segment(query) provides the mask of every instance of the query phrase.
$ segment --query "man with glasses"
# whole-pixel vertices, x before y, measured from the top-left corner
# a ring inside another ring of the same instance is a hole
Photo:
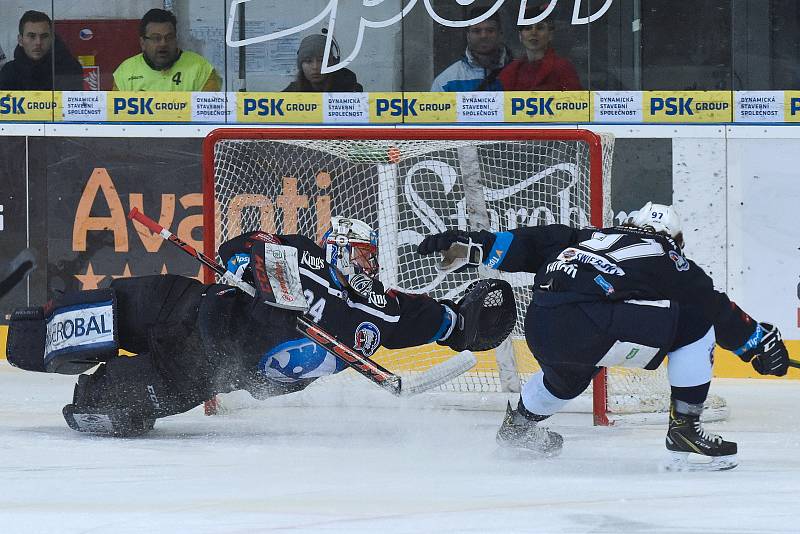
[[[19,22],[18,44],[13,53],[14,59],[5,64],[0,71],[0,90],[83,90],[82,66],[70,53],[66,46],[54,33],[50,17],[45,13],[31,10],[24,13]],[[4,59],[4,55],[0,50],[0,58]]]
[[[144,15],[139,25],[140,43],[142,53],[127,59],[114,72],[114,83],[113,90],[130,91],[219,91],[221,87],[221,79],[211,64],[199,54],[178,48],[176,28],[177,20],[172,12],[160,9],[152,9]]]

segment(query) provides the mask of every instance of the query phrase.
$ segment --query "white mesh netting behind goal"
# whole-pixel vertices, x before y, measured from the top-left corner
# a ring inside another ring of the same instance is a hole
[[[614,138],[581,130],[477,129],[438,129],[225,129],[210,134],[205,146],[204,213],[207,221],[214,220],[214,241],[206,240],[206,254],[215,255],[214,246],[243,232],[256,229],[281,233],[300,233],[319,240],[334,215],[361,219],[379,231],[380,278],[386,286],[414,293],[427,293],[436,298],[457,299],[476,274],[470,273],[441,275],[435,267],[436,258],[418,256],[414,249],[424,236],[453,228],[503,231],[523,226],[558,223],[581,227],[611,223],[610,182]],[[500,275],[514,286],[519,320],[511,339],[496,350],[478,354],[478,364],[472,371],[441,387],[440,391],[489,393],[518,390],[519,384],[538,368],[525,343],[522,325],[530,294],[533,274]],[[663,368],[658,372],[611,370],[608,383],[609,410],[613,412],[664,411],[668,405],[668,386]],[[381,350],[374,359],[398,374],[419,372],[454,355],[449,349],[435,344],[403,350]]]

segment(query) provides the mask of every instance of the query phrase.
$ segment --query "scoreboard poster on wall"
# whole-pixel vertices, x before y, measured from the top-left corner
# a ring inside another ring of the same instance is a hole
[[[800,122],[800,91],[557,91],[436,93],[430,92],[306,93],[167,92],[39,91],[16,92],[0,92],[0,121],[16,122],[149,123],[272,124],[440,124],[485,123],[543,124],[550,123],[659,124],[767,124]]]

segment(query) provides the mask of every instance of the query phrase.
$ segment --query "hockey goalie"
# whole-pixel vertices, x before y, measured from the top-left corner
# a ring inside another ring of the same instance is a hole
[[[108,289],[75,292],[43,307],[15,309],[10,322],[8,357],[11,364],[30,371],[78,374],[97,366],[92,373],[79,375],[72,402],[62,409],[67,424],[76,431],[115,436],[141,435],[153,429],[156,419],[185,412],[220,393],[243,389],[260,399],[301,390],[318,378],[344,370],[343,360],[297,332],[298,312],[265,304],[264,295],[250,296],[232,285],[203,283],[172,274],[114,280]],[[458,303],[385,289],[377,279],[377,234],[363,221],[335,216],[320,245],[303,236],[250,232],[223,243],[218,252],[230,273],[259,289],[268,244],[295,249],[306,317],[367,358],[380,347],[401,348],[436,342],[456,350],[486,350],[502,343],[517,320],[511,287],[499,280],[477,282]],[[491,308],[483,306],[489,294],[493,295]],[[118,355],[119,348],[134,356]],[[497,295],[502,295],[502,306],[497,306]]]

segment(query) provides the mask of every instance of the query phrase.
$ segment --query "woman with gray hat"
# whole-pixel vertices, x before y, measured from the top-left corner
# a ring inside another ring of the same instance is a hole
[[[363,86],[358,83],[355,73],[348,69],[344,68],[325,74],[321,73],[327,35],[315,34],[306,37],[302,40],[298,49],[297,60],[298,69],[296,79],[285,88],[284,92],[363,92]],[[332,45],[330,65],[335,65],[340,61],[338,47],[334,41]]]

